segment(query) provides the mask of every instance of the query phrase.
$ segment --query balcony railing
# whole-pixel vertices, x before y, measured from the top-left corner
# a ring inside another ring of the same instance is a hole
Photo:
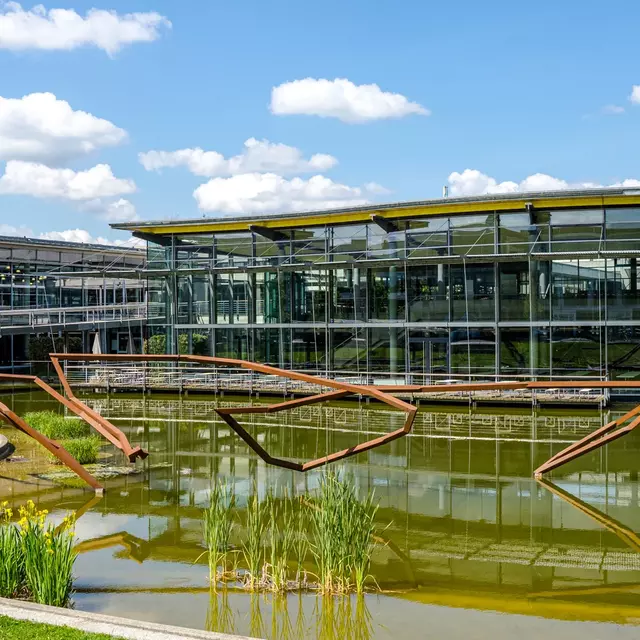
[[[93,324],[122,321],[145,320],[148,316],[148,312],[146,302],[120,305],[57,308],[53,309],[34,309],[0,310],[0,327],[44,329],[52,325],[67,325],[87,323]],[[154,307],[149,308],[149,317],[155,317]]]
[[[245,369],[206,367],[185,363],[180,364],[157,362],[89,363],[68,361],[65,365],[65,372],[70,385],[106,391],[117,390],[200,391],[283,394],[316,394],[326,390],[319,385],[249,371]],[[460,375],[429,373],[390,373],[374,371],[355,372],[343,371],[316,371],[304,370],[308,374],[317,373],[324,377],[355,385],[422,385],[447,384],[450,389],[428,394],[430,400],[482,401],[524,403],[606,404],[609,398],[608,390],[584,388],[578,389],[565,388],[537,390],[533,389],[476,391],[456,391],[456,384],[466,382],[510,382],[530,380],[529,376],[484,375],[480,374]],[[597,376],[589,377],[571,376],[570,380],[602,380]],[[418,399],[423,395],[419,392],[405,392]],[[538,376],[539,380],[550,379],[544,376]]]

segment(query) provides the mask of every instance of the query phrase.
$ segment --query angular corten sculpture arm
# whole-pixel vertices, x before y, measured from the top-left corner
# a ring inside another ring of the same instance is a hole
[[[37,441],[75,473],[98,493],[102,493],[103,487],[81,464],[58,443],[48,438],[32,427],[10,409],[4,404],[0,402],[0,416],[19,430]]]
[[[130,462],[134,462],[138,458],[145,459],[149,454],[139,447],[132,447],[124,433],[103,417],[97,412],[90,408],[76,397],[71,388],[67,380],[63,370],[59,362],[60,356],[66,356],[70,354],[50,354],[51,361],[67,396],[67,401],[63,403],[72,411],[82,418],[104,437],[121,450],[128,457]]]
[[[380,446],[411,432],[417,409],[414,405],[394,397],[391,393],[430,393],[447,391],[466,392],[489,390],[509,390],[567,388],[621,388],[640,389],[640,381],[563,380],[559,381],[473,382],[451,385],[446,384],[426,385],[385,385],[377,386],[349,384],[308,374],[281,369],[271,366],[237,359],[190,355],[106,354],[54,354],[50,356],[67,394],[77,408],[81,408],[94,419],[101,422],[104,430],[95,427],[109,439],[116,438],[125,452],[133,459],[138,456],[143,457],[147,454],[139,449],[133,449],[123,441],[124,435],[112,425],[75,398],[59,364],[59,360],[90,361],[112,361],[196,363],[239,368],[307,383],[329,388],[334,391],[265,407],[221,408],[216,410],[223,420],[267,463],[303,472]],[[401,428],[377,438],[305,463],[300,463],[274,458],[239,424],[234,415],[245,413],[270,413],[347,396],[356,395],[371,397],[406,413],[405,423]],[[640,406],[621,418],[602,427],[553,456],[533,473],[537,477],[625,435],[640,426],[640,416],[625,425],[626,421],[640,413]]]
[[[237,433],[240,438],[266,462],[273,465],[304,472],[335,461],[343,459],[385,444],[403,436],[410,432],[417,412],[417,407],[393,396],[389,393],[371,386],[354,385],[320,377],[281,369],[267,365],[234,359],[208,356],[180,355],[122,354],[49,354],[68,396],[81,404],[73,395],[59,364],[60,360],[86,361],[183,362],[240,368],[330,388],[334,391],[265,407],[227,408],[215,409],[219,416]],[[406,418],[403,427],[387,434],[351,447],[305,463],[301,463],[275,458],[268,453],[235,419],[234,414],[249,413],[271,413],[297,407],[335,399],[354,394],[373,398],[406,413]]]

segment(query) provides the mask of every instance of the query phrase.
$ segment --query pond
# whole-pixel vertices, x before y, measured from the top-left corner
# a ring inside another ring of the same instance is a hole
[[[531,471],[556,451],[626,411],[624,405],[605,410],[422,406],[412,435],[338,464],[335,471],[350,475],[362,496],[372,489],[380,506],[377,516],[379,543],[373,555],[370,584],[376,591],[361,597],[319,597],[312,593],[277,596],[245,593],[238,585],[211,595],[203,550],[201,517],[213,483],[226,478],[235,491],[238,510],[245,509],[249,493],[313,496],[324,471],[303,474],[265,465],[214,413],[214,407],[266,403],[271,400],[215,396],[87,394],[81,398],[123,430],[131,442],[150,451],[149,459],[136,462],[136,473],[105,479],[106,493],[101,499],[67,481],[51,481],[51,465],[36,445],[19,437],[11,427],[0,427],[0,433],[14,441],[23,462],[0,463],[0,496],[18,506],[30,498],[58,518],[77,511],[78,552],[74,601],[77,609],[263,638],[410,638],[539,637],[541,633],[581,639],[616,632],[615,638],[637,637],[640,614],[640,502],[639,490],[640,436],[632,434],[553,472],[550,484],[534,481]],[[243,423],[272,455],[301,460],[312,459],[374,437],[402,425],[403,416],[379,404],[354,401],[296,408],[283,413],[246,415]],[[3,401],[20,415],[33,410],[59,409],[47,396],[32,391],[3,396]],[[123,456],[105,446],[103,463],[123,467]]]

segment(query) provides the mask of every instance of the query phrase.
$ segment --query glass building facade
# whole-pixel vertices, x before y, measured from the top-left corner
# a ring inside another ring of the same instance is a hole
[[[148,296],[162,312],[149,321],[149,332],[166,336],[166,350],[248,359],[287,368],[339,375],[349,372],[405,380],[424,377],[494,379],[591,376],[618,379],[640,377],[640,301],[637,260],[640,256],[640,192],[590,191],[442,200],[337,211],[264,217],[118,225],[148,240]]]
[[[147,316],[145,280],[135,276],[135,271],[143,270],[146,257],[145,252],[138,249],[24,238],[0,237],[0,370],[27,369],[36,351],[41,355],[42,349],[30,349],[29,344],[35,336],[47,337],[45,343],[53,347],[52,337],[56,338],[56,347],[76,351],[91,351],[97,349],[96,338],[102,353],[140,352]]]

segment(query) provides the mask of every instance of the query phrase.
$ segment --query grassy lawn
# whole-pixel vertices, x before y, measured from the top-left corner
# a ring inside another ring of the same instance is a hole
[[[94,634],[76,630],[68,627],[63,627],[26,622],[12,619],[8,617],[0,616],[0,640],[7,640],[113,640],[113,637],[101,634]]]

